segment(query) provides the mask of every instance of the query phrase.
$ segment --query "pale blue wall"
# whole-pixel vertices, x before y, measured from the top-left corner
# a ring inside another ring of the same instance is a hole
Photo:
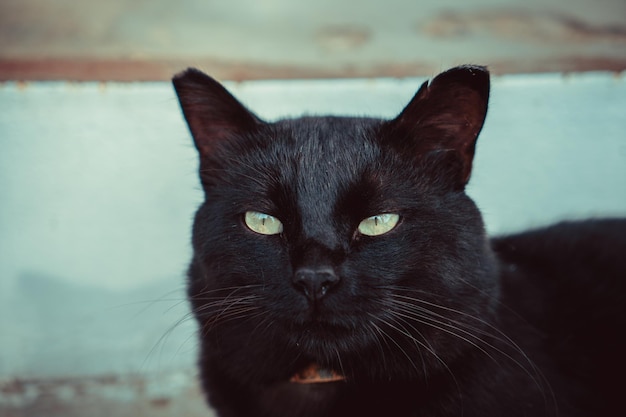
[[[192,213],[202,197],[196,179],[196,156],[169,84],[91,84],[35,83],[24,87],[11,83],[0,86],[0,338],[0,376],[36,376],[140,371],[192,365],[195,353],[194,325],[188,321],[170,334],[167,330],[187,313],[183,290],[184,272],[189,256],[188,237]],[[626,214],[626,79],[610,74],[589,74],[564,77],[555,75],[513,76],[494,79],[490,112],[478,146],[474,172],[469,191],[484,212],[490,232],[512,231],[565,218]],[[400,110],[423,80],[378,80],[259,82],[228,84],[232,91],[261,116],[269,119],[284,115],[335,113],[392,117]]]

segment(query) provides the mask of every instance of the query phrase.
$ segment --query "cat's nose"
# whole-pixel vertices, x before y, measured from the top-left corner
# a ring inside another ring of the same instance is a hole
[[[315,269],[311,268],[302,267],[295,271],[293,278],[293,284],[298,289],[311,301],[315,301],[320,299],[325,296],[332,287],[336,286],[339,281],[339,277],[335,273],[332,268],[328,267]]]

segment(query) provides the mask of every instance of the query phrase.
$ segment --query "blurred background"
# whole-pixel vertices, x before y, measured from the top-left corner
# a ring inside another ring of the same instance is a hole
[[[431,0],[410,1],[402,0],[371,1],[335,0],[299,1],[277,0],[180,0],[175,2],[160,0],[110,0],[105,2],[66,0],[1,0],[0,5],[0,79],[165,80],[182,66],[199,65],[218,78],[234,80],[261,79],[405,76],[428,75],[458,63],[476,62],[488,64],[497,73],[606,70],[621,71],[626,67],[626,3],[622,0]]]
[[[106,0],[0,0],[0,416],[210,416],[196,383],[196,325],[190,318],[184,291],[186,265],[190,257],[189,234],[193,213],[203,197],[196,178],[197,158],[169,81],[174,73],[193,65],[222,81],[239,98],[263,118],[329,113],[393,117],[401,110],[424,80],[454,65],[469,63],[488,65],[494,76],[489,116],[478,144],[475,169],[468,191],[482,209],[489,233],[505,233],[565,219],[626,215],[626,0],[459,0],[387,1],[187,0]]]

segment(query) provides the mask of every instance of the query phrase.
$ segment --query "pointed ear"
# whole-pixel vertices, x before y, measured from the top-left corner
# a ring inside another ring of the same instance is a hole
[[[469,181],[476,140],[482,128],[487,112],[490,83],[487,68],[478,66],[461,66],[449,70],[437,76],[429,83],[424,83],[413,98],[396,119],[391,121],[384,127],[388,139],[404,151],[413,153],[417,158],[421,158],[432,152],[454,153],[443,158],[449,165],[452,157],[455,173],[455,185],[462,188]]]
[[[208,156],[219,142],[235,135],[256,130],[262,121],[249,111],[219,83],[199,70],[191,68],[176,75],[172,81],[184,115],[194,140],[197,149],[202,157]]]

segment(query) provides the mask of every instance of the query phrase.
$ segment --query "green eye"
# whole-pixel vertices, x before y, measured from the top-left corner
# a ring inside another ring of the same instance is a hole
[[[276,217],[263,213],[252,211],[245,212],[244,220],[247,227],[254,232],[265,235],[273,235],[281,233],[283,230],[283,224]]]
[[[369,236],[376,236],[384,234],[392,230],[397,224],[399,220],[399,215],[388,213],[376,215],[365,219],[358,225],[358,230],[361,234]]]

